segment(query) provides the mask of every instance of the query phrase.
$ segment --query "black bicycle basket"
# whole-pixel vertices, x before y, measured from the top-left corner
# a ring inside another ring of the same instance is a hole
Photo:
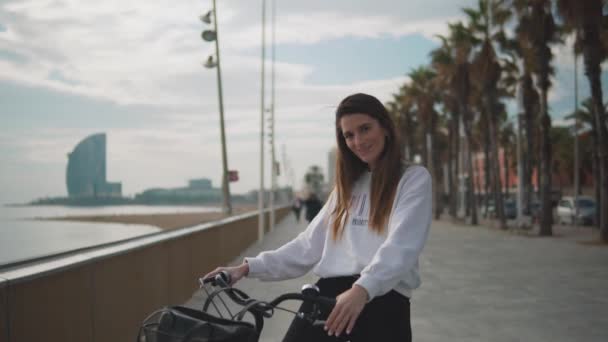
[[[181,306],[170,306],[156,311],[149,316],[143,323],[138,336],[138,342],[253,342],[258,341],[259,336],[254,325],[248,322],[221,318],[208,313]]]

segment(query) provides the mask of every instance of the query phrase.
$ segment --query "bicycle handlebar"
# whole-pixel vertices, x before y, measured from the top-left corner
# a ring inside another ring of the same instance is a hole
[[[277,307],[281,303],[288,300],[299,300],[305,302],[309,302],[313,304],[317,304],[330,311],[335,305],[337,301],[333,298],[320,296],[318,286],[308,284],[303,286],[301,293],[286,293],[279,296],[269,302],[265,303],[260,302],[260,306],[257,307],[265,311],[267,311]],[[214,286],[218,287],[230,297],[236,303],[244,306],[250,304],[253,300],[243,292],[235,289],[230,286],[231,280],[230,273],[223,271],[212,277],[198,279],[201,286],[210,283]]]
[[[315,296],[307,295],[299,293],[287,293],[282,295],[281,295],[276,298],[268,303],[269,306],[274,307],[278,306],[281,303],[288,300],[300,300],[306,302],[306,301],[323,306],[328,309],[330,309],[334,307],[336,303],[335,299],[329,297],[319,296]]]

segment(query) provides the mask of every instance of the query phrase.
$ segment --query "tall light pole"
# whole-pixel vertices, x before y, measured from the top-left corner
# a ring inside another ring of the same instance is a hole
[[[517,186],[517,199],[516,203],[517,215],[517,227],[522,229],[523,225],[523,167],[521,145],[521,132],[522,114],[518,112],[517,115],[517,131],[516,140],[517,156],[517,175],[518,179]]]
[[[517,228],[523,228],[523,176],[523,168],[522,151],[521,140],[522,116],[524,115],[523,92],[522,84],[518,82],[516,97],[517,103],[517,128],[516,132],[517,164],[517,176],[518,180],[517,185],[516,207],[517,211]],[[523,70],[523,66],[520,62],[519,70]]]
[[[261,59],[261,101],[260,124],[260,188],[258,194],[258,209],[259,213],[258,220],[258,241],[262,240],[264,233],[264,191],[265,193],[264,184],[264,130],[265,122],[264,118],[265,106],[265,20],[265,11],[266,13],[265,5],[266,1],[262,0],[262,14]]]
[[[271,101],[270,136],[271,158],[271,180],[270,203],[270,231],[274,230],[275,220],[275,198],[277,175],[277,165],[275,149],[275,134],[274,130],[275,124],[275,27],[276,15],[275,11],[276,7],[276,0],[272,0],[272,23],[271,30],[272,28],[271,36],[272,41],[271,45],[272,47],[271,51],[272,55],[271,72]]]
[[[465,136],[464,129],[464,119],[461,114],[459,117],[459,131],[458,133],[460,141],[459,147],[460,146],[458,162],[459,162],[459,170],[460,174],[458,176],[459,192],[459,196],[458,215],[464,218],[466,217],[467,185],[465,174],[465,168],[467,167],[466,160],[466,148],[467,140]]]
[[[574,117],[575,121],[574,128],[574,190],[575,218],[574,223],[579,214],[578,210],[578,197],[580,190],[579,159],[579,155],[578,120],[578,64],[578,56],[573,46],[574,64]]]
[[[216,68],[217,72],[218,96],[219,100],[220,122],[221,143],[222,163],[222,179],[223,201],[223,212],[228,215],[232,215],[232,209],[230,197],[226,147],[224,119],[223,94],[222,91],[219,43],[219,38],[217,22],[217,16],[216,1],[213,0],[213,9],[199,19],[209,25],[211,22],[211,13],[213,13],[213,20],[214,30],[206,30],[202,32],[202,39],[208,42],[215,41],[215,61],[213,60],[213,56],[209,56],[204,66],[208,68]]]

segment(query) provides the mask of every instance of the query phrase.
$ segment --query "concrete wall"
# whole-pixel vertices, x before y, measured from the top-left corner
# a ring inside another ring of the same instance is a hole
[[[0,278],[0,342],[8,342],[8,313],[7,309],[8,305],[7,284],[5,279]]]
[[[133,341],[144,318],[153,311],[166,305],[173,305],[185,302],[198,287],[197,278],[216,267],[230,262],[257,239],[258,214],[247,214],[239,217],[197,227],[168,232],[91,252],[85,252],[59,260],[52,260],[0,273],[0,342],[55,341],[59,342],[108,341]],[[277,222],[289,214],[289,206],[277,210]]]

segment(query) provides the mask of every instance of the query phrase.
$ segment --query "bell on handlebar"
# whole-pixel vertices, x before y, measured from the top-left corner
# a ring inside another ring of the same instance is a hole
[[[308,296],[315,297],[319,295],[320,294],[320,290],[319,289],[316,285],[312,284],[306,284],[302,286],[301,293]]]

